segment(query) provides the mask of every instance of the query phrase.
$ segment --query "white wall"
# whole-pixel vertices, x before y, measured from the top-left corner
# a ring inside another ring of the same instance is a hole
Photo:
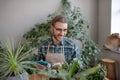
[[[38,23],[46,21],[48,14],[52,13],[56,11],[59,11],[61,4],[61,0],[0,0],[0,41],[5,41],[3,40],[7,37],[12,37],[16,39],[16,40],[27,31],[31,28],[34,27],[35,24]],[[85,17],[88,21],[90,25],[90,36],[93,40],[97,42],[97,24],[98,21],[97,16],[97,0],[68,0],[72,2],[72,6],[79,6],[81,9],[81,11]]]
[[[106,38],[109,34],[110,36],[111,24],[111,0],[99,0],[99,4],[98,11],[99,9],[98,14],[98,27],[99,25],[98,31],[99,29],[98,35],[99,33],[98,37],[98,41],[100,46],[104,46],[102,45],[105,44],[106,40]]]
[[[34,27],[34,24],[41,22],[44,22],[45,21],[48,14],[58,10],[59,9],[61,0],[56,0],[58,1],[54,0],[0,0],[0,40],[4,40],[4,38],[10,36],[10,37],[14,37],[15,39],[19,39],[18,38],[32,27]]]

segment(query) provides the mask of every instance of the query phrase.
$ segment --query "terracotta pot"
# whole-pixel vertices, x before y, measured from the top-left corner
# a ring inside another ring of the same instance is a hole
[[[49,77],[41,74],[31,74],[33,75],[29,75],[29,80],[49,80]],[[37,68],[41,70],[45,70],[47,68],[44,66],[39,64],[35,66],[37,67]]]
[[[49,80],[49,77],[45,76],[46,75],[37,74],[33,74],[29,76],[29,80]]]

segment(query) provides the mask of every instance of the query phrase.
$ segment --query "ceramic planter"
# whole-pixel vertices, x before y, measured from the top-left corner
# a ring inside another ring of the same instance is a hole
[[[21,74],[18,78],[17,76],[13,76],[3,79],[6,80],[29,80],[29,75],[26,73]]]

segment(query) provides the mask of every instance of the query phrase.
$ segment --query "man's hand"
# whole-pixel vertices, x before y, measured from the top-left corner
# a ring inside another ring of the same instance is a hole
[[[56,69],[58,67],[62,67],[62,63],[55,63],[52,65],[52,69]]]

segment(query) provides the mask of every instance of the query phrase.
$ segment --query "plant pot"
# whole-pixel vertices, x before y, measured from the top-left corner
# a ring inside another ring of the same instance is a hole
[[[3,79],[6,80],[29,80],[29,77],[27,73],[22,73],[24,74],[19,75],[19,77],[15,76],[13,76]]]
[[[29,80],[49,80],[49,77],[45,75],[41,74],[32,74],[30,75],[29,76]],[[46,67],[44,65],[38,64],[36,65],[37,69],[44,70],[46,70]]]
[[[49,77],[41,74],[31,74],[33,75],[29,75],[29,80],[49,80]]]

